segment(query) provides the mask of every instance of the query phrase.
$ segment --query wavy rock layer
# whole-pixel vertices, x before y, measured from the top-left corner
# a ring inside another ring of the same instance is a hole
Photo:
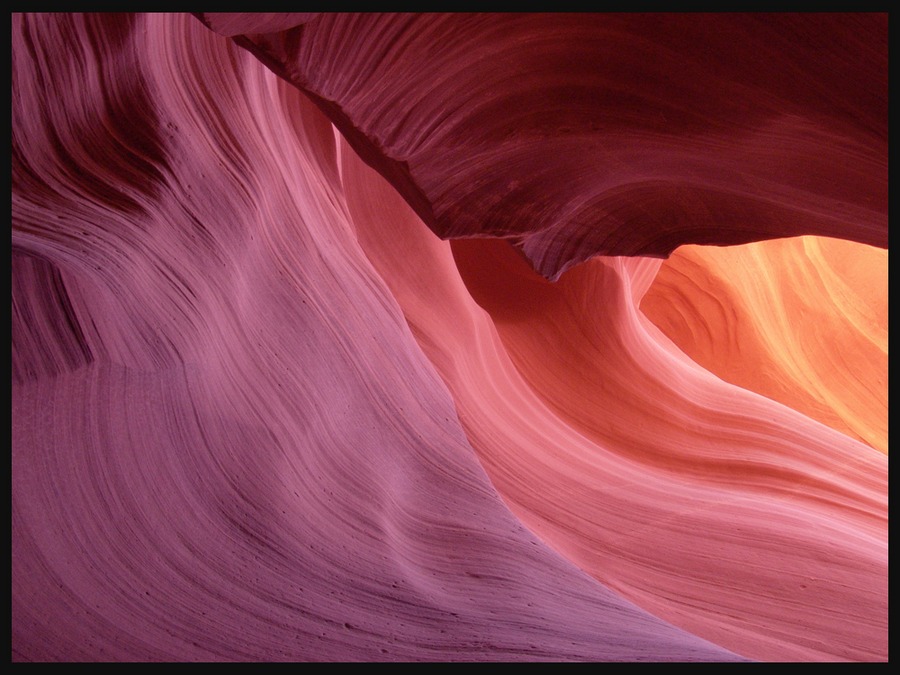
[[[12,654],[14,660],[731,660],[736,655],[680,630],[620,598],[536,539],[505,507],[468,444],[447,391],[411,336],[396,303],[356,243],[338,176],[332,127],[298,92],[190,16],[15,16],[13,24],[13,347]]]
[[[728,381],[781,402],[885,453],[888,447],[888,409],[887,372],[888,360],[887,251],[834,239],[809,237],[748,244],[744,249],[683,247],[665,262],[640,305],[643,312],[693,360]]]
[[[887,247],[887,14],[868,14],[335,14],[302,15],[303,25],[264,34],[252,14],[237,41],[319,102],[357,151],[393,184],[421,217],[441,238],[488,234],[513,239],[540,273],[550,278],[596,254],[665,256],[682,244],[733,244],[805,233],[836,237]],[[204,15],[209,26],[228,36],[240,30],[241,15]]]
[[[687,241],[729,242],[814,231],[886,246],[882,17],[734,18],[687,21],[677,33],[654,17],[510,15],[204,15],[204,24],[187,15],[13,15],[12,660],[876,660],[887,660],[887,455],[772,400],[720,379],[689,358],[639,310],[644,297],[671,298],[669,314],[692,326],[694,306],[664,284],[648,293],[661,260],[603,257],[573,268],[553,284],[531,269],[551,277],[597,252],[662,254]],[[774,59],[735,84],[745,53],[765,41]],[[757,356],[787,364],[786,332]],[[759,306],[732,292],[720,301],[755,314]],[[440,241],[441,236],[498,235],[508,239]],[[711,39],[711,62],[694,43]],[[713,93],[697,100],[702,75]]]
[[[515,514],[546,541],[604,583],[657,614],[744,655],[767,660],[878,660],[887,656],[887,463],[883,455],[782,405],[721,381],[685,357],[637,308],[661,261],[646,259],[598,258],[569,271],[554,285],[535,274],[507,242],[492,240],[437,241],[401,199],[344,145],[342,176],[362,245],[400,303],[418,341],[449,385],[463,424],[490,477]]]

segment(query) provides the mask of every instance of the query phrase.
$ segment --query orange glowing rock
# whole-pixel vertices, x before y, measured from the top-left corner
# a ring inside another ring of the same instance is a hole
[[[642,311],[694,360],[725,380],[772,398],[886,453],[888,448],[887,425],[887,314],[887,250],[835,239],[807,237],[769,241],[727,248],[687,246],[678,250],[664,263],[641,304]]]

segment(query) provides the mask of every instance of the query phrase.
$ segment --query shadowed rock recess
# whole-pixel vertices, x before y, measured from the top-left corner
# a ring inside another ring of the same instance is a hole
[[[888,657],[887,358],[887,14],[157,14],[12,14],[12,661],[886,661]]]

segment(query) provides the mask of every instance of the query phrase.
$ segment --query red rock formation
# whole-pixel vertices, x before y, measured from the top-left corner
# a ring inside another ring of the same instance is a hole
[[[261,33],[252,14],[238,42],[315,99],[363,158],[385,176],[441,238],[489,234],[515,240],[538,271],[551,278],[595,254],[665,256],[682,244],[734,244],[804,233],[840,237],[882,247],[887,246],[887,14],[339,14],[322,14],[288,30]],[[225,34],[238,33],[241,17],[231,16]],[[225,21],[218,16],[206,20],[215,29]]]
[[[486,477],[456,418],[452,400],[411,337],[398,307],[356,243],[338,177],[332,127],[308,101],[252,58],[187,15],[15,15],[13,23],[13,157],[12,660],[731,660],[737,656],[658,619],[617,596],[543,544],[510,513]]]
[[[880,660],[887,655],[887,465],[884,456],[781,405],[721,381],[690,361],[636,309],[660,261],[601,257],[569,271],[555,284],[538,277],[507,242],[492,240],[437,241],[404,203],[345,147],[342,176],[361,243],[398,300],[417,339],[450,387],[462,422],[491,479],[513,511],[542,538],[595,577],[660,616],[739,653],[761,660]]]
[[[12,657],[14,661],[349,660],[887,660],[887,456],[778,402],[721,380],[691,359],[639,310],[643,298],[655,298],[658,322],[742,333],[750,325],[696,316],[702,294],[679,299],[670,271],[649,291],[661,260],[603,257],[571,266],[600,253],[665,255],[682,243],[730,243],[812,232],[886,247],[886,17],[879,15],[201,15],[13,15],[12,84]],[[745,352],[787,371],[790,334]],[[764,317],[762,305],[735,291],[719,298],[744,316]],[[843,418],[852,430],[878,421],[857,412]],[[863,410],[874,388],[849,399],[849,408]],[[877,358],[857,375],[883,377]],[[854,264],[828,256],[837,277]]]

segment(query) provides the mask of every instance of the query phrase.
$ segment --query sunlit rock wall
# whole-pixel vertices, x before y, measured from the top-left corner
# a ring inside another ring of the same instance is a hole
[[[12,15],[12,659],[16,661],[484,661],[887,660],[886,270],[856,258],[851,241],[886,248],[886,17],[874,15],[678,17],[589,15]],[[682,248],[669,260],[592,255],[666,255],[683,243],[731,244],[798,234],[838,236],[849,241],[791,240],[764,262],[767,296],[821,318],[830,338],[771,328],[773,301],[754,296],[753,268],[736,248],[729,260]]]

